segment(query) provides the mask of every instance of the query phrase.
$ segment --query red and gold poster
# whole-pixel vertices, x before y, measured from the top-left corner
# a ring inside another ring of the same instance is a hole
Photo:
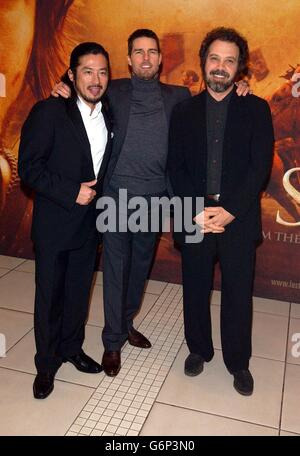
[[[194,95],[201,89],[201,77],[198,58],[199,44],[208,30],[220,25],[234,27],[248,39],[251,52],[251,75],[250,84],[255,94],[268,100],[272,110],[276,139],[274,163],[269,185],[262,197],[264,243],[258,248],[255,287],[255,294],[262,296],[296,302],[300,302],[300,79],[300,54],[296,38],[299,34],[300,4],[298,0],[252,0],[242,3],[236,0],[121,0],[1,0],[0,9],[1,40],[0,45],[0,254],[33,258],[30,237],[32,201],[28,190],[21,188],[17,173],[17,160],[20,129],[25,118],[31,107],[37,100],[48,96],[54,83],[66,69],[70,52],[75,45],[82,41],[98,41],[110,52],[113,78],[126,77],[128,73],[126,56],[128,35],[137,28],[152,28],[161,38],[164,64],[161,78],[163,82],[186,85]],[[152,272],[152,278],[169,281],[180,281],[180,258],[169,234],[164,233],[161,238]]]

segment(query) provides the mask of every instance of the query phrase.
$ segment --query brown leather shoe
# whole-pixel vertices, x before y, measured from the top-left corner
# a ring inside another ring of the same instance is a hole
[[[104,371],[106,375],[111,376],[115,376],[119,373],[121,366],[121,360],[120,351],[104,351],[102,361],[102,366]]]
[[[136,347],[143,348],[151,348],[152,345],[151,344],[149,340],[142,334],[133,328],[128,332],[128,343]]]

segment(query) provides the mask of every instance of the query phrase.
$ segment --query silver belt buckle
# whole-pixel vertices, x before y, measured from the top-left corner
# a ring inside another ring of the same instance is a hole
[[[210,194],[206,196],[208,197],[207,198],[212,200],[218,202],[220,198],[220,194]]]

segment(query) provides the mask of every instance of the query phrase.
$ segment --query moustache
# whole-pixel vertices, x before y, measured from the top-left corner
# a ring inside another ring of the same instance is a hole
[[[88,89],[93,88],[98,88],[103,89],[103,86],[101,85],[92,85],[88,86]]]
[[[211,71],[210,74],[213,75],[223,76],[228,78],[231,76],[228,73],[222,70],[213,70],[215,71]]]

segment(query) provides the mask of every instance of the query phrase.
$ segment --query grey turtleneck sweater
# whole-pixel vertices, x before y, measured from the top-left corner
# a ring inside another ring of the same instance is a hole
[[[133,76],[131,80],[132,84],[132,92],[130,109],[130,113],[126,135],[115,170],[110,183],[115,188],[126,188],[130,194],[137,195],[147,195],[162,192],[166,189],[166,183],[165,172],[167,156],[168,140],[168,126],[160,87],[158,79],[145,81]]]

